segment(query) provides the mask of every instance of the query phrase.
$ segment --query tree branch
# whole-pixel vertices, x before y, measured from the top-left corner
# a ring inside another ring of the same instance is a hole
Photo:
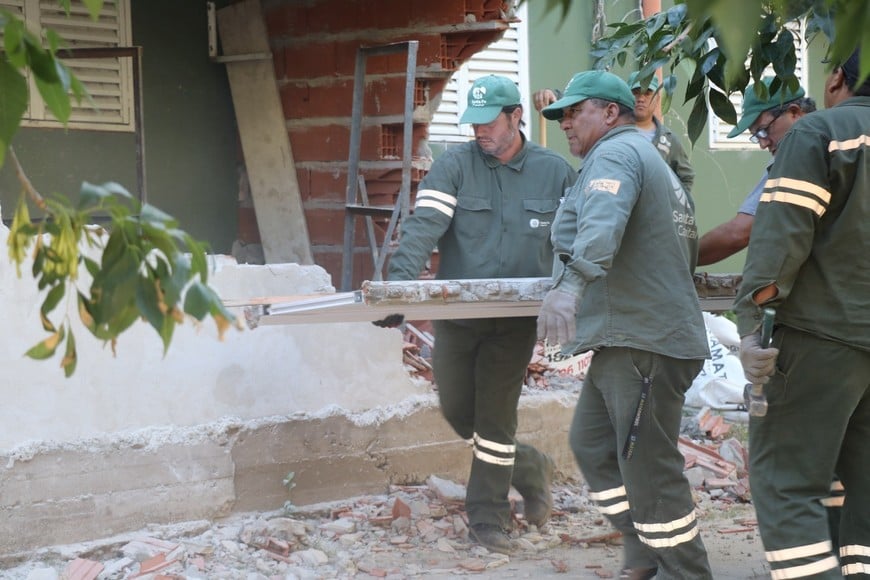
[[[13,147],[9,146],[8,151],[11,159],[15,166],[17,177],[23,188],[31,198],[40,210],[45,210],[46,206],[43,196],[37,191],[25,173],[23,168],[18,159]]]

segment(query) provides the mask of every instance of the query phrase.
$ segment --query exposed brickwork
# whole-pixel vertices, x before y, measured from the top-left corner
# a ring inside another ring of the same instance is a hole
[[[341,282],[341,256],[344,232],[344,209],[355,70],[358,48],[414,40],[419,41],[414,89],[415,120],[412,145],[415,156],[429,157],[427,148],[420,146],[428,132],[427,114],[435,111],[430,105],[446,85],[448,74],[489,43],[501,36],[508,23],[504,21],[505,2],[498,0],[379,0],[375,5],[365,0],[263,0],[263,10],[275,61],[275,69],[316,262],[329,271],[337,287]],[[406,62],[405,52],[367,58],[363,109],[364,121],[359,152],[371,205],[393,205],[400,192]],[[354,257],[354,287],[372,275],[363,218],[356,218],[357,253]],[[412,177],[412,193],[423,174],[416,168]],[[377,221],[378,236],[383,236],[387,220]],[[375,170],[365,164],[380,163],[382,168]],[[493,30],[491,20],[503,24]]]

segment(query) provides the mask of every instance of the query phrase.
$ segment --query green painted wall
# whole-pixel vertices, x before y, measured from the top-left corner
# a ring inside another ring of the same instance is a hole
[[[710,149],[706,130],[692,148],[687,135],[687,122],[691,107],[681,105],[687,80],[692,72],[691,68],[683,68],[679,85],[670,111],[665,115],[664,122],[680,137],[685,147],[690,148],[690,158],[696,173],[693,195],[695,199],[699,230],[702,234],[734,216],[739,205],[757,182],[770,157],[768,153],[757,148],[747,151],[722,151]],[[560,26],[561,15],[558,11],[546,12],[546,2],[529,2],[530,83],[533,88],[554,87],[562,89],[574,73],[590,68],[592,64],[588,54],[590,44],[592,21],[592,3],[574,3]],[[821,99],[826,72],[820,62],[825,49],[822,38],[818,38],[810,48],[810,80],[809,95],[816,99],[819,107],[823,106]],[[605,3],[608,23],[640,19],[637,1],[616,0]],[[547,126],[547,145],[571,159],[564,136],[554,121]],[[745,251],[726,260],[702,269],[710,272],[725,273],[742,271]],[[539,140],[538,119],[534,119],[531,135],[534,140]],[[663,0],[663,10],[674,3]],[[627,70],[617,74],[630,74],[631,68]],[[573,159],[572,164],[579,165],[579,160]]]
[[[234,116],[224,64],[212,63],[208,58],[206,3],[171,0],[132,0],[133,45],[142,45],[147,201],[181,220],[181,226],[196,237],[208,241],[213,252],[229,253],[237,231],[238,163],[240,156]],[[14,139],[13,146],[34,186],[45,195],[56,192],[76,197],[82,182],[116,181],[136,194],[135,140],[132,133],[45,129],[21,129]],[[11,217],[21,188],[8,162],[0,171],[0,202],[5,220]]]

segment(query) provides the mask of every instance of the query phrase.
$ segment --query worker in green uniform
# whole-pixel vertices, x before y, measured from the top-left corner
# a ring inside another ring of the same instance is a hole
[[[773,578],[854,578],[870,576],[870,340],[870,156],[870,80],[859,82],[858,51],[826,78],[824,98],[826,109],[801,118],[781,141],[755,217],[742,282],[735,300],[744,372],[748,381],[763,385],[769,408],[764,417],[750,417],[749,436],[750,481],[762,539]],[[846,489],[839,530],[839,554],[835,554],[826,523],[825,499],[835,472]],[[763,307],[775,308],[776,322],[771,348],[760,347],[759,326]]]
[[[659,83],[658,78],[653,76],[647,88],[643,90],[635,72],[628,77],[628,81],[635,99],[635,123],[642,134],[651,142],[678,177],[687,193],[691,191],[695,175],[687,153],[677,136],[655,116],[660,98]],[[553,89],[543,89],[534,93],[533,100],[538,112],[561,97],[561,92]]]
[[[513,80],[492,74],[473,82],[461,122],[472,124],[476,140],[449,148],[435,160],[417,190],[414,212],[403,224],[399,246],[389,261],[388,280],[416,280],[436,245],[439,251],[438,279],[463,279],[541,277],[549,275],[551,266],[550,226],[561,198],[576,179],[576,172],[560,155],[528,141],[521,131],[522,108],[520,94]],[[515,440],[518,403],[526,370],[536,342],[535,317],[448,320],[434,321],[433,371],[442,412],[454,430],[472,444],[473,454],[465,505],[473,538],[490,550],[509,554],[513,546],[506,532],[512,523],[508,493],[512,484],[523,497],[525,520],[541,527],[550,517],[552,507],[551,482],[554,464],[546,454]]]
[[[677,446],[684,396],[709,354],[704,322],[692,276],[698,243],[693,200],[659,154],[634,125],[634,96],[626,82],[607,71],[585,71],[573,76],[561,98],[541,111],[547,119],[559,120],[573,154],[584,159],[580,176],[558,211],[551,230],[554,249],[553,287],[544,298],[538,320],[538,337],[561,344],[566,354],[595,350],[570,428],[570,445],[598,508],[624,536],[624,567],[620,577],[634,580],[651,578],[700,580],[712,578],[706,551],[700,536],[690,486],[683,473],[684,459]]]

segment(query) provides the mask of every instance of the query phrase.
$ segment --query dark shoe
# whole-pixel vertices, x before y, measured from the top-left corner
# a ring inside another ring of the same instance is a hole
[[[470,527],[470,533],[473,539],[482,546],[493,552],[510,555],[513,547],[509,537],[501,527],[491,524],[475,524]]]
[[[625,568],[620,571],[619,580],[649,580],[655,577],[657,573],[657,567],[653,567],[651,568]]]
[[[543,489],[533,494],[523,495],[524,509],[524,516],[527,522],[540,528],[547,523],[551,516],[553,504],[552,489],[552,481],[555,469],[554,463],[549,456],[545,456],[545,464],[542,475],[543,481]]]

